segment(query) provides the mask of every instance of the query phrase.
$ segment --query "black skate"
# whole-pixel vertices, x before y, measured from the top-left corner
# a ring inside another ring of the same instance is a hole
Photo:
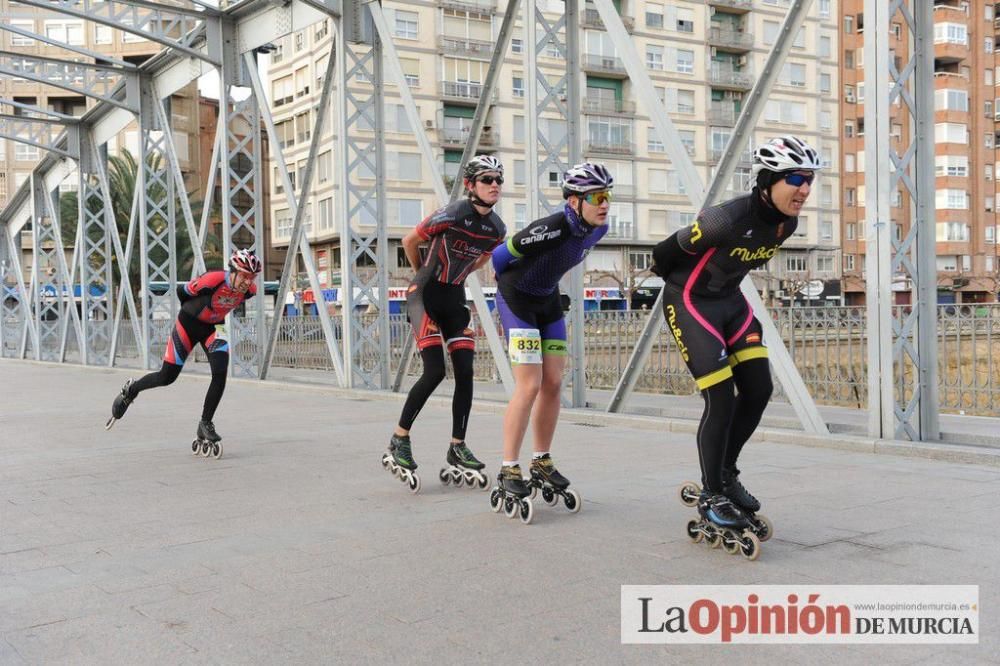
[[[738,507],[749,522],[749,528],[763,543],[773,537],[774,529],[772,523],[765,515],[748,510],[731,494],[732,486],[723,486],[724,494]],[[697,505],[699,497],[702,493],[702,489],[700,485],[694,482],[685,482],[681,487],[679,492],[681,501],[686,506],[693,507]],[[759,504],[755,498],[747,492],[746,495],[752,499]],[[725,470],[723,476],[724,484],[727,478]],[[740,484],[740,488],[746,489]]]
[[[724,469],[722,473],[723,487],[723,493],[735,504],[743,511],[749,513],[755,513],[759,511],[761,507],[760,502],[751,494],[747,490],[739,480],[739,470],[735,467]]]
[[[519,465],[502,466],[497,478],[497,484],[490,493],[490,504],[493,511],[498,512],[503,508],[506,516],[511,518],[518,514],[523,524],[530,524],[533,516],[533,509],[531,501],[528,497],[531,492],[531,488],[523,479]]]
[[[221,438],[216,431],[212,421],[201,420],[198,426],[196,438],[191,444],[192,455],[200,455],[204,457],[212,457],[219,460],[223,452],[223,447],[221,443]]]
[[[687,534],[695,544],[704,540],[712,548],[723,547],[728,554],[742,553],[748,560],[758,559],[761,549],[761,541],[752,528],[750,522],[740,509],[733,504],[726,496],[720,493],[713,494],[707,491],[702,491],[695,499],[694,504],[698,507],[699,518],[690,520],[687,525]],[[690,506],[687,493],[693,484],[689,483],[681,488],[682,501]]]
[[[382,467],[391,473],[402,482],[407,484],[411,492],[416,493],[420,490],[420,478],[415,472],[418,466],[412,456],[409,436],[399,436],[394,434],[391,439],[388,450],[381,457]]]
[[[580,495],[575,489],[568,489],[570,481],[557,470],[550,455],[546,453],[542,457],[533,459],[530,468],[530,479],[528,483],[531,489],[531,496],[533,500],[540,490],[543,499],[548,506],[556,506],[561,496],[567,509],[572,513],[578,512],[583,504]]]
[[[457,487],[465,484],[473,488],[478,487],[481,491],[489,488],[490,484],[488,476],[482,471],[485,466],[482,462],[478,460],[464,442],[450,444],[445,458],[448,466],[441,469],[439,473],[439,479],[443,485],[453,484]]]
[[[122,388],[119,394],[114,400],[112,408],[112,414],[106,423],[106,430],[110,430],[116,421],[121,419],[134,399],[130,394],[131,387],[134,382],[130,377]]]

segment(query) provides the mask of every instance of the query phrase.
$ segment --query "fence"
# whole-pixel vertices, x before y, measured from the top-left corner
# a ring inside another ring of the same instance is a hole
[[[820,404],[865,408],[867,403],[867,332],[865,307],[790,307],[770,310],[782,339],[812,396]],[[1000,404],[1000,304],[944,305],[938,307],[939,392],[942,411],[995,415]],[[637,342],[647,315],[646,311],[586,312],[584,326],[587,388],[612,390],[620,377]],[[333,371],[322,328],[317,316],[283,317],[273,363],[277,367]],[[660,328],[648,361],[636,385],[637,391],[676,394],[692,394],[697,391],[664,323]],[[389,331],[390,369],[396,373],[410,329],[404,315],[391,315]],[[17,357],[24,332],[19,319],[9,316],[3,321],[2,356]],[[117,359],[120,365],[138,365],[139,347],[127,321],[120,330]],[[488,352],[476,355],[475,374],[479,381],[499,382],[498,373]],[[161,357],[172,322],[164,320],[153,322],[153,358]],[[915,370],[911,365],[897,365],[895,372],[898,387],[910,386]],[[244,339],[236,348],[244,357],[258,353],[254,342]],[[480,341],[480,349],[485,349],[483,331],[476,317],[472,319]],[[252,332],[253,320],[239,320],[238,327],[245,332]],[[57,361],[58,349],[45,349],[43,357]],[[897,319],[909,313],[906,307],[896,307]],[[67,357],[71,360],[77,356],[74,343],[70,345]],[[419,360],[411,364],[410,375],[420,372]],[[369,367],[376,366],[378,358],[361,359]],[[335,320],[335,336],[342,335],[339,321]],[[499,328],[495,315],[489,325]],[[108,326],[105,321],[90,324]]]

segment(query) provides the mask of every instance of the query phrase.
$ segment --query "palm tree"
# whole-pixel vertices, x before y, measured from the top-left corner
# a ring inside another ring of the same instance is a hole
[[[129,226],[138,176],[138,164],[134,156],[126,149],[119,156],[110,156],[108,160],[108,179],[113,214],[122,249],[126,247]],[[59,199],[61,229],[64,246],[71,247],[75,242],[78,223],[78,192],[65,192]],[[194,249],[185,224],[177,224],[176,235],[175,258],[178,278],[183,279],[190,274],[194,266]],[[207,267],[219,267],[223,266],[222,243],[217,235],[208,232],[203,252]],[[133,293],[136,297],[141,284],[141,267],[140,244],[136,238],[129,267],[129,278]],[[121,274],[117,256],[112,251],[111,259],[114,284],[120,284]],[[191,210],[196,223],[201,219],[203,205],[202,201],[191,201]],[[162,248],[155,248],[151,254],[154,263],[162,263],[166,255]],[[167,222],[156,215],[150,222],[153,229],[161,232]],[[154,155],[149,158],[152,169],[160,169],[161,156]],[[162,200],[162,188],[156,187],[149,193],[154,200]],[[87,205],[96,213],[102,207],[98,201],[90,200]],[[210,214],[210,218],[219,216],[217,205]],[[178,214],[181,209],[179,200],[174,204]],[[92,231],[95,243],[98,239],[96,231]]]

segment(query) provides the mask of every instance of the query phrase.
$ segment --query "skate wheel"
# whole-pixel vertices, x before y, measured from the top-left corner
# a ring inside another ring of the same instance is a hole
[[[729,554],[734,555],[740,552],[742,543],[740,539],[732,530],[727,529],[722,532],[722,545],[724,550]]]
[[[207,441],[203,441],[201,444],[201,455],[206,458],[210,456],[211,450],[211,443]]]
[[[710,533],[705,538],[707,545],[712,549],[716,549],[721,546],[723,541],[721,533],[713,526],[710,529]]]
[[[555,493],[551,488],[543,487],[541,491],[541,495],[544,502],[549,506],[554,506],[558,501],[557,497]]]
[[[493,512],[498,513],[502,509],[503,503],[502,492],[498,489],[494,489],[490,494],[490,505]]]
[[[419,476],[409,471],[406,481],[411,492],[415,494],[419,492],[421,485],[420,481]]]
[[[753,532],[745,531],[740,543],[740,548],[744,557],[750,561],[754,561],[759,557],[761,550],[760,540]]]
[[[699,521],[691,519],[687,525],[687,532],[690,539],[695,543],[699,543],[704,539],[704,535],[699,526]]]
[[[533,485],[532,484],[530,493],[529,498],[533,500],[537,498],[538,492],[538,487]]]
[[[116,419],[112,416],[106,423],[105,428],[107,431],[111,430],[113,426],[116,421]]]
[[[760,542],[766,542],[773,536],[774,530],[773,525],[769,519],[765,516],[759,514],[754,517],[760,523],[756,534],[758,537]]]
[[[489,477],[484,474],[480,473],[477,482],[479,490],[488,490],[490,487],[490,482]]]
[[[457,470],[449,470],[450,478],[452,483],[457,486],[461,486],[463,479],[462,473]]]
[[[680,500],[685,506],[692,507],[696,506],[700,492],[700,486],[693,482],[684,482],[679,489],[679,496]]]
[[[390,465],[391,457],[388,453],[384,453],[381,459],[381,463],[384,469],[389,469]]]
[[[566,509],[573,513],[578,513],[582,507],[582,500],[580,494],[574,489],[570,489],[565,492],[563,499]]]
[[[510,496],[504,496],[504,511],[505,515],[509,518],[513,518],[516,513],[516,504],[514,498]]]
[[[451,481],[451,477],[447,469],[441,469],[439,473],[439,480],[443,485],[448,486]]]
[[[520,519],[523,524],[530,524],[533,517],[533,506],[531,500],[526,497],[519,502],[519,515]]]
[[[192,442],[191,447],[192,456],[193,455],[197,456],[200,452],[200,443],[197,439]]]
[[[476,486],[477,478],[476,472],[472,470],[468,470],[464,472],[464,480],[467,486],[474,488]]]
[[[222,456],[223,451],[223,447],[220,441],[212,445],[212,457],[217,460]]]

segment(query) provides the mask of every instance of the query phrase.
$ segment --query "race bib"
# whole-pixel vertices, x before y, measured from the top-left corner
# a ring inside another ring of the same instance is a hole
[[[542,364],[541,341],[539,329],[512,328],[509,332],[509,356],[512,364]]]
[[[215,324],[215,339],[218,341],[228,341],[228,337],[227,330],[225,324]]]

